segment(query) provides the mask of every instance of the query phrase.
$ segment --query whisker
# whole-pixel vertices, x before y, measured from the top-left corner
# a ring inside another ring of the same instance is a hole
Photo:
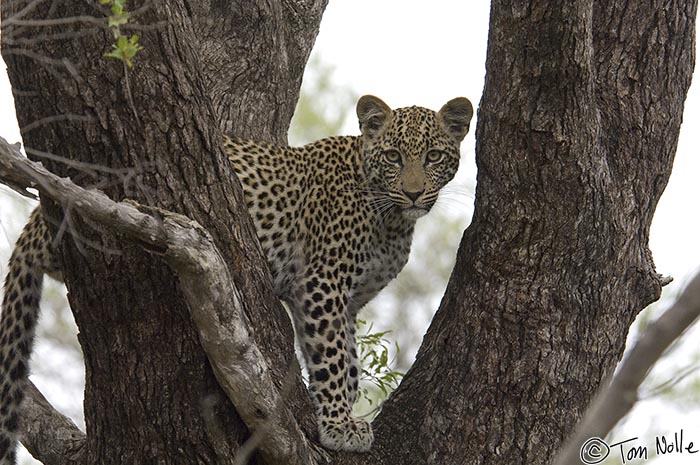
[[[464,203],[450,202],[446,202],[440,197],[433,206],[433,208],[442,212],[446,214],[453,215],[461,215],[470,214],[471,210],[468,205]]]

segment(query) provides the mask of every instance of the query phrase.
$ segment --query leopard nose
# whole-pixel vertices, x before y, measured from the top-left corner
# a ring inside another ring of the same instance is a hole
[[[404,194],[412,201],[415,203],[415,202],[418,198],[424,191],[424,190],[412,192],[406,191],[404,189]]]

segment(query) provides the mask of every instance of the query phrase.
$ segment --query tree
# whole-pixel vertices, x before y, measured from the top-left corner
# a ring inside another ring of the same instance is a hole
[[[116,199],[129,198],[187,214],[220,238],[219,248],[227,259],[252,321],[268,321],[254,333],[280,385],[295,355],[289,350],[293,336],[285,313],[270,291],[269,275],[234,177],[222,151],[222,131],[236,130],[241,136],[283,142],[298,93],[302,72],[318,28],[323,3],[308,1],[266,6],[253,3],[194,5],[167,1],[133,5],[132,22],[143,25],[141,42],[151,44],[139,54],[139,65],[130,68],[102,57],[112,38],[105,21],[88,19],[105,14],[96,2],[60,2],[45,10],[32,2],[3,2],[3,55],[11,70],[13,87],[20,90],[16,103],[26,149],[31,157],[53,152],[73,161],[69,166],[44,160],[54,171],[104,190]],[[66,244],[61,246],[69,298],[79,327],[86,366],[86,459],[102,463],[146,463],[156,456],[172,464],[200,461],[212,463],[216,457],[230,456],[247,437],[247,429],[215,381],[172,271],[137,248],[76,225],[81,236],[65,235]],[[311,435],[315,422],[299,379],[289,391],[290,411],[299,411],[299,423]],[[68,204],[62,214],[52,213],[59,226],[64,218],[74,221]],[[266,414],[264,407],[251,401],[249,415]],[[84,248],[86,240],[100,248]],[[145,395],[135,402],[134,391]]]
[[[114,199],[128,198],[193,218],[209,232],[229,269],[235,301],[231,306],[246,339],[241,364],[254,352],[263,388],[247,394],[226,383],[211,347],[204,353],[197,334],[203,330],[188,293],[196,283],[173,275],[172,249],[161,235],[138,234],[162,215],[167,226],[177,222],[162,212],[142,208],[136,227],[117,229],[92,201],[44,205],[59,226],[66,217],[72,234],[59,234],[71,304],[79,326],[87,370],[85,459],[92,463],[231,463],[251,430],[268,434],[255,436],[261,450],[257,463],[312,463],[317,457],[308,398],[294,364],[290,326],[271,294],[267,272],[240,198],[240,190],[220,151],[221,131],[282,142],[297,95],[301,74],[319,24],[324,2],[201,4],[154,1],[134,7],[145,47],[131,68],[101,59],[109,35],[92,18],[97,7],[89,2],[59,2],[48,10],[20,1],[2,4],[4,56],[9,66],[26,147],[31,157],[53,152],[70,160],[70,165],[44,160],[50,170],[103,190]],[[621,357],[627,331],[637,312],[659,296],[664,280],[656,274],[647,244],[650,219],[670,174],[684,102],[694,65],[695,1],[594,2],[590,0],[516,2],[492,1],[486,83],[477,126],[477,186],[473,221],[464,234],[450,284],[413,365],[374,423],[376,442],[369,454],[331,454],[335,463],[548,463]],[[40,188],[51,197],[86,199],[84,192],[68,191],[65,183],[55,179]],[[134,206],[119,204],[113,211],[137,217]],[[248,386],[250,372],[241,369],[237,383]],[[136,244],[164,257],[167,266]]]

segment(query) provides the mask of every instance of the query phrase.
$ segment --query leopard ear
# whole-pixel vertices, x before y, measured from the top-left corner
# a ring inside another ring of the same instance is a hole
[[[448,101],[437,114],[439,123],[447,133],[457,140],[462,141],[468,132],[471,119],[473,115],[473,108],[471,103],[467,98],[459,97]]]
[[[392,112],[391,108],[379,98],[371,95],[365,95],[358,100],[356,111],[359,121],[360,129],[363,135],[370,139],[376,137],[388,124],[391,120]]]

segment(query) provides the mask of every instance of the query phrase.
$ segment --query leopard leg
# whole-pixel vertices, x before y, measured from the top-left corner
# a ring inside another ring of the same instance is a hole
[[[352,401],[348,385],[352,380],[351,373],[353,369],[350,352],[349,329],[349,316],[347,312],[347,295],[337,283],[325,283],[321,286],[315,276],[304,283],[302,297],[294,314],[298,335],[309,373],[309,386],[316,408],[321,445],[330,449],[360,452],[369,450],[373,441],[371,425],[367,421],[352,417]],[[355,366],[353,374],[357,375],[357,370]]]

